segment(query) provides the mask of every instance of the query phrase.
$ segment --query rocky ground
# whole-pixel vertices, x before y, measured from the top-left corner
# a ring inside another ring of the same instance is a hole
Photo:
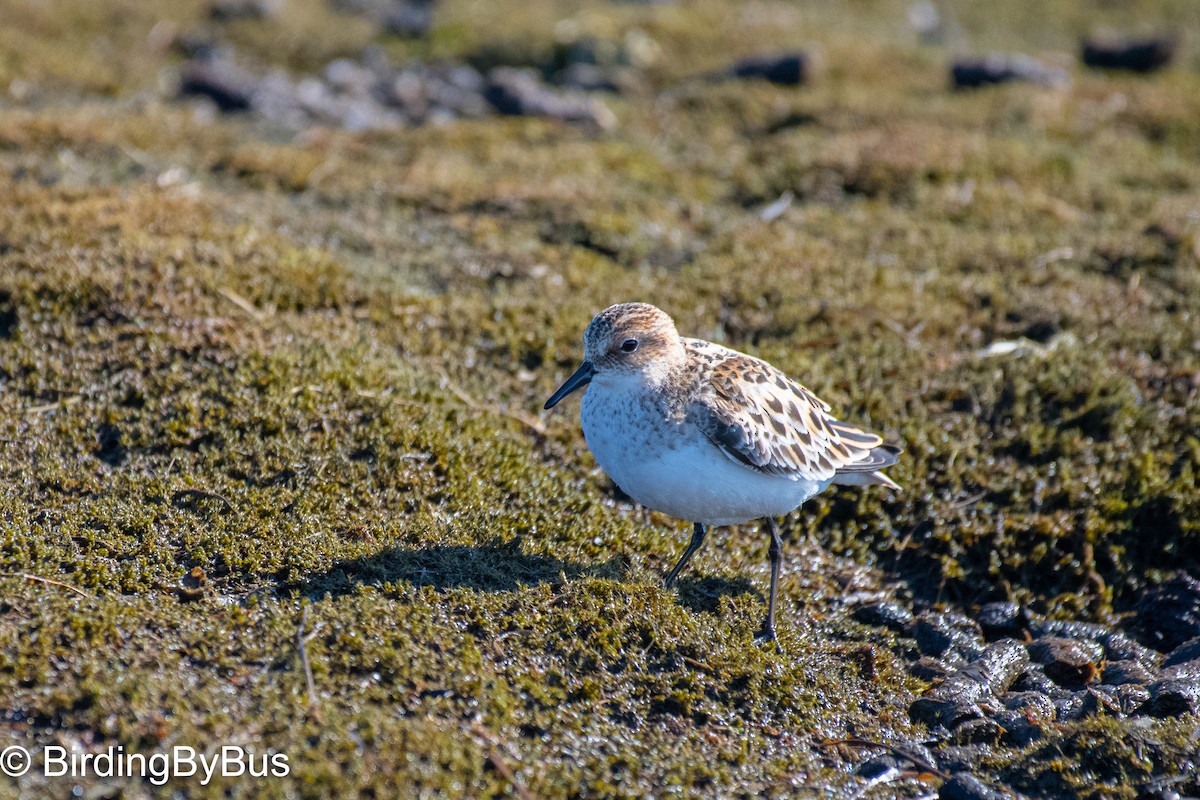
[[[1197,5],[1182,0],[1103,6],[1068,0],[1034,3],[483,3],[370,0],[100,0],[91,4],[0,2],[0,739],[9,744],[152,753],[230,743],[289,755],[286,778],[173,779],[0,777],[0,796],[211,797],[443,796],[1200,797],[1200,65]],[[905,445],[900,492],[833,490],[787,518],[779,630],[783,654],[753,644],[767,581],[766,538],[753,525],[717,530],[674,592],[659,583],[687,539],[683,524],[633,507],[596,468],[580,435],[575,402],[543,414],[540,405],[578,361],[582,328],[599,307],[634,298],[662,305],[685,331],[763,356],[800,378],[844,416]]]

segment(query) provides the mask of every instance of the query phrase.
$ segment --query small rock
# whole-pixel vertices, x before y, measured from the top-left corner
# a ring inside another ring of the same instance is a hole
[[[914,617],[913,613],[906,607],[896,602],[886,600],[857,607],[853,613],[854,618],[861,623],[878,627],[885,627],[896,632],[906,632]]]
[[[976,768],[985,759],[991,757],[994,752],[992,748],[985,745],[950,745],[938,746],[937,755],[937,765],[944,770],[952,773],[959,772],[966,772]]]
[[[1186,641],[1168,654],[1163,664],[1164,668],[1192,661],[1200,660],[1200,637]]]
[[[1048,696],[1039,692],[1028,691],[1010,693],[1003,698],[1004,707],[1013,711],[1019,711],[1038,720],[1049,722],[1054,720],[1056,712],[1053,700]]]
[[[1030,658],[1035,662],[1043,665],[1046,676],[1062,686],[1082,686],[1095,680],[1098,672],[1098,662],[1103,658],[1103,649],[1097,643],[1056,637],[1049,637],[1034,641],[1028,647]]]
[[[1105,665],[1101,678],[1101,682],[1106,685],[1115,686],[1130,684],[1144,685],[1154,681],[1157,677],[1156,671],[1149,668],[1140,662],[1134,660],[1111,661]]]
[[[909,667],[909,671],[912,676],[931,683],[941,681],[954,672],[952,668],[937,659],[926,656],[923,656]]]
[[[436,0],[402,0],[393,5],[385,14],[382,23],[385,30],[392,35],[407,38],[418,38],[427,35],[433,26]]]
[[[342,58],[329,62],[324,69],[324,78],[332,87],[340,91],[363,95],[368,94],[374,86],[378,79],[375,72],[358,62],[348,59]]]
[[[994,721],[1004,730],[999,740],[1008,745],[1019,747],[1023,747],[1041,739],[1045,734],[1043,724],[1028,717],[1023,712],[1007,711],[999,711],[994,717]],[[1053,718],[1053,706],[1051,702],[1051,718]]]
[[[251,97],[255,87],[255,80],[250,74],[228,61],[221,59],[198,59],[185,66],[181,73],[179,91],[181,96],[205,96],[212,100],[221,111],[243,111],[251,108]]]
[[[908,766],[908,762],[890,754],[884,754],[867,760],[856,769],[854,774],[867,781],[868,787],[884,783],[888,783],[899,778],[903,769]]]
[[[1012,687],[1016,691],[1032,691],[1046,694],[1052,697],[1060,693],[1060,687],[1046,675],[1042,666],[1038,664],[1030,664],[1022,673]]]
[[[1173,717],[1200,711],[1200,681],[1184,679],[1169,679],[1156,682],[1148,687],[1150,697],[1143,708],[1144,712],[1156,717]]]
[[[1124,633],[1118,631],[1101,637],[1100,640],[1105,649],[1105,656],[1110,661],[1135,660],[1150,669],[1156,669],[1161,658],[1161,654],[1136,642]]]
[[[246,19],[261,19],[276,16],[282,7],[282,0],[215,0],[209,7],[209,18],[215,21],[224,22]]]
[[[1082,61],[1087,66],[1101,69],[1124,70],[1142,73],[1151,72],[1166,66],[1172,62],[1177,52],[1178,42],[1177,38],[1166,36],[1157,36],[1145,38],[1093,38],[1085,40],[1082,44]]]
[[[1161,651],[1171,651],[1193,638],[1200,637],[1200,582],[1187,573],[1182,573],[1173,579],[1146,591],[1139,599],[1136,605],[1136,621],[1142,641]]]
[[[610,92],[618,92],[621,88],[610,71],[599,65],[575,62],[554,73],[553,82],[560,87],[587,92],[599,91]]]
[[[1200,659],[1174,664],[1163,669],[1159,677],[1164,680],[1186,680],[1200,683]]]
[[[1074,691],[1055,698],[1056,720],[1060,722],[1066,722],[1080,719],[1085,716],[1085,703],[1086,691]]]
[[[954,62],[951,67],[952,84],[956,88],[978,88],[983,86],[1015,82],[1022,82],[1048,87],[1056,87],[1068,85],[1071,80],[1065,71],[1047,65],[1029,56],[1021,54],[1007,54],[993,53],[981,59],[961,59]]]
[[[1000,693],[1008,690],[1029,665],[1030,661],[1026,648],[1014,640],[1002,640],[987,646],[978,660],[971,663],[962,673],[979,677],[990,692]]]
[[[541,116],[559,119],[570,122],[590,123],[604,130],[611,130],[616,125],[616,118],[608,108],[598,100],[578,93],[554,91],[545,84],[531,71],[499,66],[490,72],[484,95],[496,110],[503,114],[522,116]]]
[[[1111,629],[1101,624],[1083,622],[1071,620],[1035,620],[1030,623],[1030,630],[1034,638],[1055,637],[1094,642],[1101,642],[1112,634]]]
[[[1031,619],[1028,611],[1017,603],[1009,602],[992,602],[983,605],[976,617],[985,637],[989,640],[1004,638],[1021,639],[1028,635],[1028,626]]]
[[[952,729],[950,741],[960,745],[979,744],[997,744],[1004,738],[1005,730],[1001,724],[995,719],[987,717],[978,717],[963,721]]]
[[[912,720],[922,723],[932,728],[940,727],[951,730],[970,720],[983,718],[984,714],[978,703],[967,699],[945,696],[931,695],[919,698],[910,705],[909,715]]]
[[[940,726],[951,731],[968,720],[984,717],[979,703],[994,697],[995,693],[1007,690],[1029,663],[1029,657],[1024,647],[1013,640],[1004,640],[988,646],[979,658],[948,677],[926,695],[910,704],[909,713],[911,718],[933,727]]]
[[[1147,687],[1134,684],[1125,684],[1114,687],[1114,692],[1122,715],[1127,716],[1139,713],[1141,709],[1150,698],[1150,693]]]
[[[779,85],[803,85],[811,82],[822,69],[822,60],[815,54],[801,51],[787,53],[753,56],[735,62],[729,69],[730,75],[742,79],[763,79]]]
[[[1123,716],[1121,703],[1114,687],[1092,686],[1083,692],[1082,705],[1079,713],[1084,717],[1096,714]]]
[[[954,775],[941,786],[938,796],[939,800],[1008,800],[1011,795],[992,787],[973,775],[961,772]]]
[[[978,658],[983,649],[984,642],[982,631],[977,623],[964,615],[951,612],[927,612],[916,619],[913,625],[912,634],[921,652],[926,655],[941,657],[952,648],[968,661]]]

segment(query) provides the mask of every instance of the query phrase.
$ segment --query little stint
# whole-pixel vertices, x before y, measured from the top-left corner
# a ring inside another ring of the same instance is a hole
[[[708,341],[680,337],[671,318],[660,309],[645,303],[622,303],[596,314],[584,333],[585,362],[544,404],[549,410],[574,391],[591,384],[582,401],[581,418],[585,438],[598,463],[622,491],[646,507],[693,523],[692,539],[664,581],[669,588],[704,541],[708,526],[732,525],[761,518],[770,538],[771,577],[767,616],[756,638],[775,642],[775,606],[782,545],[773,517],[787,514],[832,484],[898,486],[880,471],[897,463],[900,448],[884,444],[882,438],[835,419],[827,403],[768,363]]]

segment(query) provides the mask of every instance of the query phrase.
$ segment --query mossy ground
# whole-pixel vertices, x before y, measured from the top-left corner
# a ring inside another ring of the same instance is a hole
[[[175,58],[152,30],[205,28],[204,3],[2,3],[0,83],[12,89],[0,112],[0,524],[0,728],[21,740],[139,749],[231,742],[288,753],[293,773],[286,781],[170,785],[190,796],[507,795],[515,779],[538,796],[833,794],[861,753],[821,745],[827,740],[920,738],[905,709],[919,690],[889,638],[848,621],[841,596],[882,587],[961,607],[1008,596],[1049,615],[1111,620],[1127,611],[1140,588],[1200,560],[1200,77],[1192,41],[1178,66],[1152,78],[1078,72],[1066,91],[1014,86],[967,94],[947,90],[946,49],[917,45],[900,2],[623,5],[447,3],[429,42],[380,41],[397,57],[542,59],[554,48],[554,19],[610,39],[639,28],[661,46],[647,95],[610,99],[621,125],[604,135],[546,121],[497,119],[389,133],[285,132],[239,117],[215,119],[158,96],[156,83]],[[577,361],[581,331],[594,310],[633,298],[667,308],[683,331],[758,353],[799,377],[843,414],[905,444],[900,493],[831,491],[787,520],[780,656],[749,641],[764,609],[766,539],[751,526],[717,531],[676,594],[657,584],[687,538],[682,524],[628,507],[593,466],[573,408],[543,416],[539,405]],[[1131,794],[1138,781],[1183,759],[1196,722],[1139,729],[1160,743],[1152,766],[1121,723],[1089,723],[1024,752],[998,752],[994,773],[1026,791]],[[1093,22],[1200,29],[1195,4],[1163,2],[1107,7],[1065,2],[947,6],[977,48],[1067,52]],[[282,18],[234,23],[218,33],[259,62],[303,71],[362,48],[379,34],[315,0],[293,0]],[[800,42],[821,42],[829,73],[808,89],[689,80],[740,55]],[[989,343],[1024,336],[1055,344],[1041,354],[980,357]],[[788,190],[797,201],[772,224],[756,211]],[[103,792],[154,795],[153,785],[116,782]]]

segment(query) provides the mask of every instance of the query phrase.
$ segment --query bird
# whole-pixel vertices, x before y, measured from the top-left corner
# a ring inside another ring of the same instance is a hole
[[[663,582],[669,590],[704,542],[709,528],[760,520],[769,537],[770,585],[766,618],[754,639],[779,646],[775,623],[777,586],[782,560],[782,542],[774,518],[791,512],[833,484],[901,488],[881,471],[898,463],[902,449],[871,433],[835,418],[828,403],[766,361],[706,340],[681,337],[670,315],[648,303],[630,302],[613,305],[596,314],[584,331],[584,362],[543,405],[547,411],[586,386],[579,413],[586,442],[599,465],[621,491],[645,507],[693,523],[692,538]]]

